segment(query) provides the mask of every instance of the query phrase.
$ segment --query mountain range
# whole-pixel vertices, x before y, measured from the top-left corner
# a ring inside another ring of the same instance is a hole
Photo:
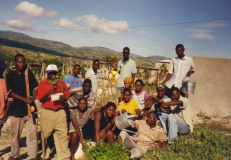
[[[28,58],[39,61],[51,58],[56,58],[64,60],[64,61],[78,59],[94,59],[99,58],[97,59],[103,60],[107,54],[114,57],[121,58],[122,57],[122,53],[103,47],[99,46],[91,47],[84,46],[80,47],[73,47],[67,44],[61,42],[49,40],[34,38],[25,34],[17,32],[9,31],[4,31],[0,30],[0,55],[9,56],[13,57],[17,52],[22,53],[30,57]],[[154,56],[144,57],[136,54],[130,53],[130,57],[135,60],[137,64],[142,65],[153,66],[153,61],[163,59],[170,59],[162,56]]]

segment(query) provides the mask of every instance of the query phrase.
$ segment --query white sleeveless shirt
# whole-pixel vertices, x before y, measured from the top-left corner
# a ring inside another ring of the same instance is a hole
[[[143,91],[138,97],[135,93],[135,90],[130,91],[132,92],[132,99],[137,101],[139,108],[139,110],[143,109],[145,106],[145,98],[144,100],[145,91]]]

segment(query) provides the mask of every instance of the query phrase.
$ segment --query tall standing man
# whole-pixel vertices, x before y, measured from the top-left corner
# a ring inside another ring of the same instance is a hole
[[[169,82],[165,85],[170,89],[171,89],[175,87],[181,89],[182,86],[182,82],[185,77],[188,77],[196,71],[193,61],[190,57],[187,57],[184,53],[185,49],[183,45],[182,44],[178,44],[175,49],[177,54],[177,57],[176,57],[171,60],[169,70],[166,79],[161,83],[164,84],[168,81]],[[168,91],[168,96],[170,96],[171,92],[172,91]]]
[[[126,46],[123,50],[123,59],[121,59],[118,63],[118,68],[120,71],[120,76],[117,82],[117,86],[116,84],[117,90],[117,96],[119,99],[120,101],[121,93],[121,92],[124,88],[124,79],[127,77],[132,77],[134,82],[135,76],[135,75],[137,72],[136,68],[136,64],[135,61],[129,58],[130,53],[130,49],[127,47]]]
[[[93,62],[93,68],[86,72],[85,77],[85,79],[90,79],[92,83],[92,90],[94,94],[94,98],[95,97],[97,96],[97,92],[99,79],[99,73],[97,71],[100,65],[100,61],[97,59],[96,58]]]
[[[56,89],[49,81],[58,73],[58,69],[56,65],[52,64],[51,64],[47,66],[47,78],[43,81],[39,83],[38,90],[38,99],[42,104],[43,109],[42,109],[40,117],[40,123],[42,142],[42,152],[43,150],[42,157],[44,159],[48,159],[50,154],[50,149],[48,146],[47,142],[47,138],[54,132],[53,136],[54,136],[56,150],[58,157],[58,159],[63,160],[70,159],[70,152],[68,148],[67,124],[66,118],[67,116],[64,110],[65,105],[64,103],[70,95],[67,87],[65,82],[63,81],[62,80],[59,84],[58,83]],[[64,94],[60,95],[58,100],[54,101],[51,100],[51,95],[53,94],[60,93],[62,92]]]
[[[29,81],[30,97],[27,97],[25,77],[25,73],[26,69],[25,60],[26,62],[24,55],[20,54],[16,54],[18,55],[15,55],[14,60],[15,70],[8,73],[6,77],[8,96],[13,98],[12,106],[10,111],[11,115],[10,121],[11,125],[11,151],[10,155],[9,160],[13,160],[19,157],[20,156],[20,152],[19,141],[21,133],[23,129],[24,123],[26,123],[27,135],[26,141],[27,147],[28,159],[35,159],[37,155],[38,151],[37,134],[37,114],[32,114],[30,118],[28,115],[28,109],[27,104],[29,104],[33,106],[35,106],[34,101],[36,99],[37,95],[37,90],[38,84],[36,79],[32,72],[28,70]]]
[[[68,74],[67,77],[69,78],[64,78],[63,81],[65,82],[69,89],[72,89],[74,87],[82,87],[82,82],[80,78],[78,77],[78,73],[79,74],[81,69],[80,65],[76,64],[77,65],[74,65],[72,74]]]

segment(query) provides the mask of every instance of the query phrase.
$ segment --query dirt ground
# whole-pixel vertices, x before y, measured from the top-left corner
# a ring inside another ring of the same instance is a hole
[[[226,134],[227,136],[231,136],[231,116],[227,117],[217,117],[211,118],[204,116],[202,117],[194,117],[193,120],[193,124],[196,126],[204,127],[206,126],[214,130],[223,134]],[[2,134],[0,138],[0,156],[1,156],[6,160],[8,159],[10,153],[11,147],[10,132],[11,134],[10,121],[10,116],[7,121],[4,125],[1,132]],[[25,125],[21,135],[20,144],[20,155],[19,159],[22,160],[27,159],[28,155],[27,157],[26,137],[26,127]],[[38,141],[39,147],[38,145],[39,150],[38,155],[38,159],[41,159],[42,149],[41,138],[39,122],[38,123]],[[58,160],[58,159],[54,149],[50,156],[51,158],[51,160]],[[37,102],[36,104],[38,108],[38,113],[41,108],[41,105]]]

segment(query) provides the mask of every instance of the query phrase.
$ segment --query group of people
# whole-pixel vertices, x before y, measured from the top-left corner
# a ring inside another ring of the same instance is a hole
[[[101,62],[97,59],[93,60],[93,68],[86,72],[84,82],[77,76],[80,72],[81,68],[78,64],[73,67],[72,73],[68,75],[62,80],[55,79],[59,71],[56,65],[50,63],[47,67],[47,78],[38,84],[37,80],[31,71],[27,66],[25,57],[21,54],[17,54],[14,58],[15,69],[9,72],[4,80],[3,72],[7,67],[4,61],[0,59],[0,106],[0,129],[6,120],[8,110],[10,110],[11,138],[11,151],[9,160],[17,159],[20,155],[19,139],[24,125],[26,122],[27,136],[27,147],[28,159],[36,159],[38,153],[37,126],[38,118],[37,113],[37,109],[34,102],[36,98],[42,103],[42,109],[40,115],[40,125],[42,144],[42,159],[48,159],[51,151],[47,140],[53,135],[58,159],[70,159],[74,160],[74,155],[80,144],[87,140],[98,141],[102,140],[110,144],[115,141],[122,144],[131,151],[131,158],[140,158],[147,150],[151,146],[160,148],[163,147],[167,149],[166,145],[171,143],[173,138],[177,137],[179,133],[186,134],[193,131],[190,109],[188,99],[182,96],[181,89],[182,80],[195,72],[195,67],[191,58],[184,55],[185,50],[183,45],[179,44],[176,48],[177,57],[172,59],[167,77],[162,83],[157,86],[157,97],[149,96],[147,92],[143,90],[145,85],[141,79],[135,80],[136,69],[136,65],[135,61],[129,58],[130,50],[127,46],[123,50],[123,57],[112,71],[110,80],[114,79],[117,83],[117,88],[118,106],[109,101],[107,105],[100,108],[95,108],[95,100],[97,95],[98,81],[100,80],[98,70]],[[126,128],[134,133],[119,130],[115,123],[116,117],[123,115],[121,114],[137,115],[134,125],[128,128]],[[154,103],[155,111],[151,111]],[[164,85],[168,80],[167,87]],[[32,110],[33,106],[36,110]],[[118,78],[117,74],[121,75]]]

